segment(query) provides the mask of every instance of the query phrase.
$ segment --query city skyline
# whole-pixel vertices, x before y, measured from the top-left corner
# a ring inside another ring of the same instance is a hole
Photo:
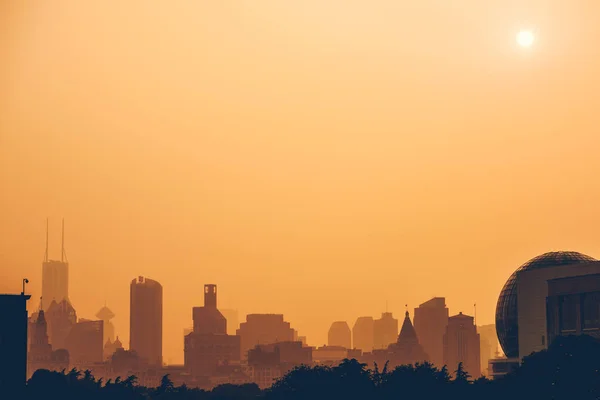
[[[105,303],[115,315],[114,330],[126,348],[129,342],[129,282],[141,274],[164,286],[163,361],[183,363],[182,331],[191,325],[191,307],[202,304],[201,284],[211,282],[220,286],[220,306],[244,314],[279,313],[311,344],[323,346],[332,321],[346,321],[351,328],[359,316],[379,317],[388,309],[396,319],[433,297],[445,296],[451,315],[477,313],[477,324],[493,324],[497,297],[517,264],[552,250],[571,250],[599,258],[600,248],[595,227],[600,224],[598,170],[600,83],[599,2],[544,0],[465,0],[465,8],[441,1],[381,0],[377,6],[365,1],[344,0],[205,2],[178,1],[166,3],[64,0],[59,4],[20,5],[19,1],[0,1],[0,188],[0,292],[18,293],[23,276],[29,278],[30,310],[36,310],[41,291],[46,217],[50,220],[49,258],[60,260],[60,220],[65,217],[70,299],[80,318],[92,318]]]
[[[357,319],[365,317],[372,317],[375,321],[382,316],[391,314],[392,318],[399,319],[399,315],[403,313],[396,314],[391,310],[389,310],[389,305],[387,300],[384,308],[389,311],[383,311],[380,313],[375,313],[371,315],[357,315],[352,319],[348,320],[348,323],[353,325]],[[325,338],[322,343],[314,340],[309,336],[297,329],[296,329],[296,334],[303,333],[303,336],[308,336],[308,345],[315,347],[323,346],[327,345],[329,341],[327,328],[329,329],[332,321],[329,321],[327,326],[324,332],[317,332],[317,337],[324,336]],[[162,363],[168,365],[178,365],[183,363],[183,348],[181,354],[172,353],[164,355]],[[129,330],[130,326],[128,322],[127,325],[116,329],[115,331],[124,341],[129,340]],[[242,313],[240,322],[245,322],[245,317],[249,314],[283,314],[286,319],[287,319],[286,313],[279,313],[271,311],[263,312],[258,312],[251,310],[246,313]],[[476,304],[472,304],[472,310],[465,311],[464,314],[472,315],[477,319],[477,313]],[[64,218],[62,224],[62,240],[63,242],[62,251],[64,255],[65,250],[64,246]],[[162,349],[169,348],[167,341],[162,339]],[[433,301],[439,298],[439,296],[433,296],[430,298],[426,299],[426,302]],[[174,330],[171,327],[166,327],[163,322],[162,331]],[[502,349],[496,342],[494,345],[502,355]],[[130,287],[136,281],[143,278],[140,276],[130,282]],[[458,314],[464,312],[456,310],[454,313],[454,308],[452,308],[452,313]],[[31,285],[27,285],[27,294],[30,295],[30,289]],[[478,322],[477,326],[487,325],[487,322],[482,323]],[[87,315],[83,315],[83,321],[88,320]],[[396,338],[399,332],[398,332],[390,336]],[[496,321],[493,319],[488,323],[492,324]],[[183,325],[179,330],[188,328]],[[404,303],[404,309],[410,306]],[[200,295],[205,296],[206,294],[201,291]],[[47,249],[44,257],[47,257],[48,252]],[[43,301],[42,297],[40,297],[38,301]],[[129,309],[126,315],[130,315]],[[386,345],[382,345],[383,347],[378,347],[383,349]],[[352,344],[354,339],[352,335]],[[496,305],[494,305],[494,313],[495,309]],[[295,324],[291,321],[293,326]],[[373,342],[376,344],[377,340]],[[67,301],[71,301],[68,298]]]

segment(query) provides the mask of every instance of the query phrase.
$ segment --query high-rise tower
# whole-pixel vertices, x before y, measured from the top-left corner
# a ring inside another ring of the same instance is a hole
[[[69,266],[64,245],[64,218],[62,224],[61,256],[60,261],[49,259],[48,244],[48,219],[46,229],[46,246],[44,260],[42,266],[42,297],[46,306],[45,310],[46,312],[52,301],[59,303],[65,300],[69,301],[68,292],[68,274]]]
[[[136,351],[140,358],[145,359],[150,365],[162,365],[162,315],[163,311],[162,302],[163,293],[162,286],[156,281],[141,276],[131,281],[130,287],[130,350]]]
[[[353,348],[362,350],[364,352],[370,352],[373,350],[374,342],[374,321],[372,317],[359,317],[356,321],[353,327],[352,332],[353,344]]]
[[[351,331],[346,321],[336,321],[332,323],[332,324],[328,332],[328,346],[338,346],[343,347],[347,349],[351,349]]]
[[[444,363],[452,375],[455,372],[459,363],[463,363],[463,369],[474,379],[478,378],[481,374],[480,361],[480,336],[474,323],[474,317],[465,315],[461,312],[457,315],[453,316],[448,319],[448,323],[444,337]]]
[[[444,364],[444,350],[443,352],[444,336],[448,324],[449,312],[444,297],[435,297],[420,305],[414,309],[414,326],[420,342],[429,356],[429,361],[433,363],[436,367],[441,368]]]

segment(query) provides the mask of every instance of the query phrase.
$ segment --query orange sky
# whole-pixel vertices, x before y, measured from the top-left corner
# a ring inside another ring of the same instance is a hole
[[[51,217],[51,257],[59,257],[60,217],[67,218],[67,252],[71,265],[71,299],[81,317],[91,318],[105,302],[116,313],[116,331],[128,343],[129,281],[140,274],[164,284],[164,356],[166,362],[183,362],[183,329],[191,324],[191,306],[202,305],[202,284],[219,284],[219,306],[247,312],[279,312],[314,345],[325,344],[328,325],[335,320],[353,321],[360,315],[379,315],[387,303],[396,316],[433,296],[446,296],[451,313],[470,312],[477,301],[479,323],[492,323],[498,292],[511,271],[528,259],[547,250],[576,250],[600,258],[599,114],[600,94],[600,3],[592,0],[463,0],[459,1],[423,0],[182,1],[22,2],[0,2],[0,291],[19,292],[22,276],[28,277],[34,299],[40,296],[45,217]],[[537,42],[530,50],[517,47],[514,36],[522,28],[535,29]]]

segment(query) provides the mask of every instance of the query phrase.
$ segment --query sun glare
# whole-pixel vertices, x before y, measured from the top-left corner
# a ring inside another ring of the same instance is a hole
[[[520,31],[517,35],[517,43],[522,47],[530,47],[533,43],[535,38],[534,37],[533,33],[530,31]]]

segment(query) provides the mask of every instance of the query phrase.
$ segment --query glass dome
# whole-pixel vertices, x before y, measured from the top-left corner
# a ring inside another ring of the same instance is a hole
[[[591,262],[596,260],[589,256],[576,252],[566,251],[564,252],[552,252],[546,253],[531,259],[520,267],[509,277],[502,290],[498,299],[496,310],[496,329],[498,338],[501,346],[506,356],[510,358],[514,358],[519,356],[518,338],[518,315],[516,278],[519,271],[552,267],[556,266],[576,264]]]

